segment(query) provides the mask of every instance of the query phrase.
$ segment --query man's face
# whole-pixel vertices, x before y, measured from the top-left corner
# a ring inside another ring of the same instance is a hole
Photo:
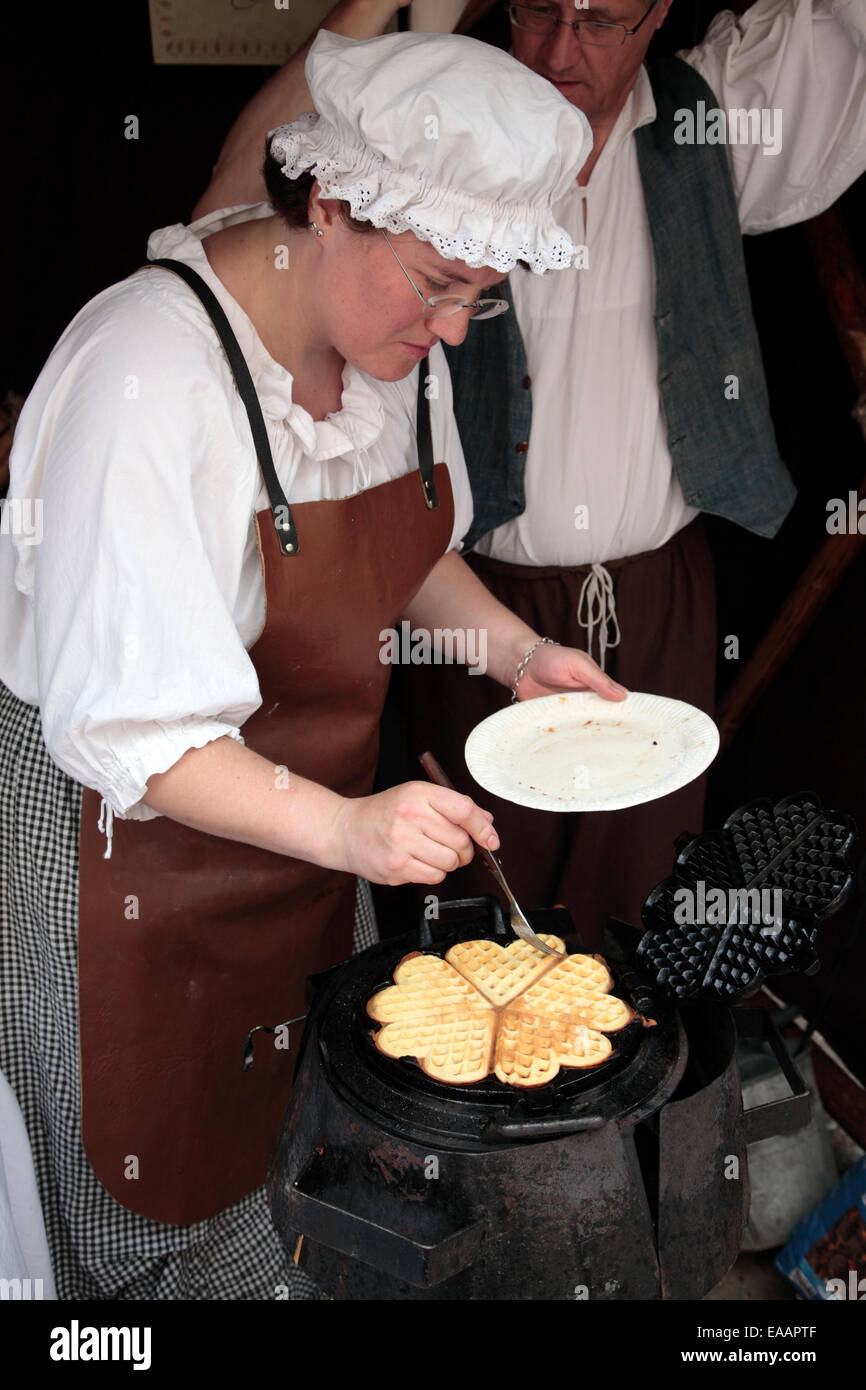
[[[615,119],[635,80],[652,37],[666,16],[671,0],[658,1],[636,34],[627,37],[619,47],[592,46],[580,42],[572,29],[561,23],[552,34],[530,32],[512,23],[511,31],[514,56],[534,71],[552,82],[570,102],[581,109],[594,126]],[[526,8],[552,13],[562,20],[590,20],[620,23],[630,30],[642,20],[650,0],[590,0],[589,8],[578,8],[572,0],[527,0]]]

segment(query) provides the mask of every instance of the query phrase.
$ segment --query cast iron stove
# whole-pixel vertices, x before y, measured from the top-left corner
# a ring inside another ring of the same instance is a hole
[[[729,1010],[677,1011],[631,967],[639,934],[626,924],[610,922],[601,950],[615,980],[613,990],[655,1026],[637,1020],[610,1037],[614,1054],[593,1071],[563,1070],[549,1085],[530,1091],[505,1086],[494,1077],[466,1086],[449,1086],[428,1077],[413,1060],[385,1058],[372,1043],[366,1000],[391,983],[394,966],[412,949],[443,954],[459,939],[511,940],[495,898],[440,903],[440,918],[311,979],[309,1012],[290,1105],[271,1165],[269,1189],[273,1218],[287,1250],[323,1290],[339,1299],[646,1299],[699,1297],[717,1282],[736,1257],[748,1213],[747,1143],[736,1064],[736,1030]],[[530,913],[533,929],[562,936],[570,952],[581,950],[571,919],[562,908]],[[800,1111],[777,1121],[786,1128],[804,1123],[802,1082],[792,1073]]]

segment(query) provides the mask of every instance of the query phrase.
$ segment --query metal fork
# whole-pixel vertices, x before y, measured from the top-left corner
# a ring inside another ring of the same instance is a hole
[[[490,850],[474,844],[474,853],[494,876],[497,882],[506,895],[510,905],[510,925],[515,934],[546,955],[558,956],[564,954],[547,945],[534,931],[511,891],[503,873],[499,860]],[[420,755],[420,762],[429,779],[436,784],[452,790],[457,790],[431,752]]]

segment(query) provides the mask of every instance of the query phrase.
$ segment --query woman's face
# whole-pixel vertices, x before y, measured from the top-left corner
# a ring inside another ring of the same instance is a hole
[[[488,268],[470,269],[461,261],[442,258],[433,248],[410,232],[384,237],[380,231],[361,233],[351,229],[337,216],[331,219],[319,242],[322,274],[318,285],[323,327],[333,347],[349,362],[378,380],[393,381],[406,377],[439,339],[455,346],[464,340],[471,317],[468,309],[449,316],[425,316],[421,301],[389,248],[388,241],[423,298],[450,295],[471,301],[481,297],[484,291],[501,283],[507,277]]]

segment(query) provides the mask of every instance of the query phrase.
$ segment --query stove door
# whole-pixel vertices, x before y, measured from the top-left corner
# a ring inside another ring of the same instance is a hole
[[[351,1144],[320,1146],[287,1192],[286,1217],[292,1230],[307,1240],[349,1257],[416,1289],[432,1289],[469,1267],[477,1258],[487,1226],[485,1218],[465,1219],[446,1185],[430,1180],[430,1159],[418,1165],[407,1150],[399,1155],[400,1163],[388,1172],[387,1163],[395,1154],[383,1150],[372,1163]]]

